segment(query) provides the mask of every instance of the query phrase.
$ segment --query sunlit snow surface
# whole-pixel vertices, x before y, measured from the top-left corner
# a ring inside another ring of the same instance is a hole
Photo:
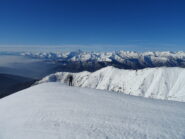
[[[161,100],[148,99],[140,97],[131,96],[118,93],[85,88],[71,87],[66,86],[59,83],[44,83],[16,93],[0,100],[0,139],[76,139],[74,138],[82,139],[86,139],[90,138],[95,139],[138,139],[154,139],[158,138],[165,139],[185,139],[185,103]]]
[[[111,91],[120,92],[127,94],[152,98],[172,100],[179,101],[185,101],[185,69],[176,67],[172,68],[168,68],[164,67],[160,68],[148,68],[140,70],[129,70],[119,69],[112,67],[107,67],[91,73],[90,72],[86,72],[74,73],[73,72],[74,80],[74,85],[77,86],[83,87],[94,88],[103,90],[107,90]],[[59,73],[52,74],[48,76],[47,76],[37,83],[50,82],[62,82],[62,83],[66,82],[67,75],[72,74],[72,73],[66,72],[57,72]]]

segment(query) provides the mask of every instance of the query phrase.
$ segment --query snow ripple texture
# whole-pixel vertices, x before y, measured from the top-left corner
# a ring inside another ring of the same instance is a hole
[[[60,83],[46,83],[37,85],[4,98],[0,100],[0,139],[185,139],[185,103],[169,101],[149,99],[105,91],[93,89],[85,88],[71,87],[63,85]]]

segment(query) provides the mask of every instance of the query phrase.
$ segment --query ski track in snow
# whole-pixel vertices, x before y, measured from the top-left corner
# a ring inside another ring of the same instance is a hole
[[[64,85],[60,83],[44,83],[32,87],[2,99],[0,102],[0,139],[75,139],[96,139],[140,139],[155,139],[159,138],[166,139],[185,139],[185,103],[170,101],[149,99],[116,93],[86,88],[70,87]]]

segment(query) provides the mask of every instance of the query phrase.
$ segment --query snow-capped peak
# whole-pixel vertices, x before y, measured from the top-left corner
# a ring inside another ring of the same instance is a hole
[[[171,67],[185,67],[185,52],[167,52],[169,51],[161,52],[143,52],[143,53],[128,51],[105,52],[88,52],[78,51],[76,52],[68,52],[64,53],[60,52],[54,53],[22,53],[21,55],[27,56],[35,58],[38,58],[50,60],[55,60],[71,62],[98,62],[102,63],[100,62],[110,63],[106,65],[111,65],[122,68],[127,69],[140,69],[150,67],[160,67],[164,66]]]

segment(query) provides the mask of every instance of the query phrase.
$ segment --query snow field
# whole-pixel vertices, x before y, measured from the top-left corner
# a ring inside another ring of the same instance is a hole
[[[19,92],[0,100],[0,138],[3,139],[78,139],[130,139],[154,139],[158,138],[167,139],[185,139],[185,103],[170,101],[149,99],[116,93],[86,88],[69,87],[60,83],[43,83]]]

